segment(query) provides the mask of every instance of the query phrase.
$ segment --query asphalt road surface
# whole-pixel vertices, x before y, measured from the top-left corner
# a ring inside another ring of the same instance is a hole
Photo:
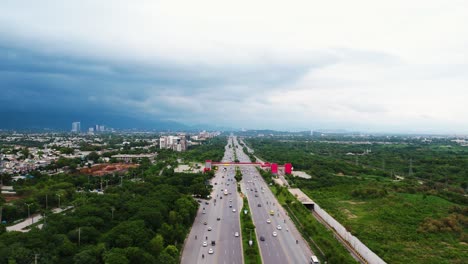
[[[190,233],[185,244],[181,261],[182,264],[204,263],[211,264],[239,264],[243,263],[243,258],[241,242],[241,237],[239,217],[239,209],[242,208],[242,200],[239,196],[236,189],[236,183],[234,178],[235,172],[234,167],[226,167],[220,166],[211,182],[213,186],[212,198],[209,200],[200,199],[201,204]],[[233,148],[229,148],[226,144],[223,161],[234,161]],[[226,189],[228,190],[227,196],[222,192]],[[203,246],[203,242],[207,242],[207,247]],[[208,253],[210,249],[214,250],[212,254]],[[215,241],[214,247],[210,242]],[[237,231],[239,236],[234,236]],[[208,231],[209,226],[212,230]]]
[[[310,262],[310,258],[313,254],[307,244],[298,231],[295,226],[287,215],[286,212],[280,205],[255,167],[245,167],[241,168],[243,174],[242,190],[247,196],[252,213],[253,220],[256,227],[257,240],[259,242],[263,263],[293,263],[297,264]],[[240,162],[248,162],[249,158],[242,150],[241,145],[237,148],[237,156]],[[264,237],[266,241],[260,241],[260,236]],[[273,236],[273,232],[277,233],[276,237]],[[272,209],[273,216],[269,214]],[[277,225],[281,226],[280,231]],[[268,218],[271,223],[267,223]]]

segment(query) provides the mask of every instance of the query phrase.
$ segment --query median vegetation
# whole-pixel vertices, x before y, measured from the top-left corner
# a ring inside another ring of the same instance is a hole
[[[255,226],[253,223],[251,216],[250,208],[248,204],[248,200],[245,196],[243,199],[243,207],[240,213],[240,217],[242,236],[242,242],[244,254],[244,264],[258,264],[262,263],[259,249],[258,244],[256,239]],[[249,245],[249,240],[252,240],[252,246]],[[244,213],[244,210],[247,210],[247,214]]]

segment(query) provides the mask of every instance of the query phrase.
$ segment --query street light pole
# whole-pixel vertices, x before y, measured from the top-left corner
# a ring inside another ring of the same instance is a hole
[[[60,209],[60,201],[61,195],[60,194],[56,194],[58,197],[58,206]]]
[[[26,204],[28,208],[28,218],[30,218],[30,205],[32,204]],[[32,221],[31,224],[33,224],[33,219],[30,220]]]
[[[113,207],[111,208],[112,214],[112,221],[114,217],[114,214],[115,208]]]

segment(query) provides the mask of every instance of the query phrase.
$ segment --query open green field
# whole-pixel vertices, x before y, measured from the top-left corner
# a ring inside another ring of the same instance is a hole
[[[391,138],[392,144],[358,144],[342,143],[338,144],[306,139],[285,138],[281,139],[267,138],[269,139],[249,139],[245,140],[250,147],[254,149],[256,155],[265,160],[282,164],[290,161],[296,170],[302,170],[311,175],[312,179],[306,179],[287,177],[291,186],[300,188],[359,239],[388,263],[467,263],[468,257],[468,148],[457,146],[445,139],[433,139],[432,143],[423,143],[415,139]]]
[[[388,188],[389,184],[366,181],[355,185],[345,184],[317,189],[302,188],[301,189],[377,254],[389,263],[465,263],[468,258],[467,216],[460,213],[456,213],[456,204],[432,195],[403,193],[395,192]],[[382,197],[364,198],[357,197],[359,192],[355,190],[386,190],[386,194],[382,193]],[[435,228],[431,227],[432,223],[430,219],[435,220]]]

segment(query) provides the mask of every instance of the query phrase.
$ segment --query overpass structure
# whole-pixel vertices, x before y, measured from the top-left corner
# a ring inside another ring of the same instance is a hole
[[[257,166],[263,168],[269,168],[274,175],[277,175],[279,169],[283,169],[285,174],[289,175],[293,172],[292,171],[293,168],[291,163],[287,163],[283,165],[278,165],[277,163],[261,162],[223,162],[207,160],[205,162],[205,166],[204,171],[210,171],[212,168],[212,166]]]

